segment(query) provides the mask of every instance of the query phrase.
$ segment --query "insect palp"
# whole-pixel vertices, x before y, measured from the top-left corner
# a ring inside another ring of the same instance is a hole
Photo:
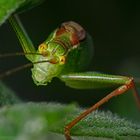
[[[57,57],[56,56],[52,58],[48,61],[53,64],[57,64],[59,61]]]
[[[9,76],[19,71],[33,66],[34,65],[41,63],[45,63],[48,62],[52,63],[52,60],[41,60],[43,61],[38,61],[31,63],[24,64],[15,68],[8,70],[2,73],[0,73],[0,79],[4,78],[5,77]]]

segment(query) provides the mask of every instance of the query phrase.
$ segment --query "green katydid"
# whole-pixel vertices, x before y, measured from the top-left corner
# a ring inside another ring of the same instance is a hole
[[[33,65],[32,72],[32,76],[33,80],[36,85],[47,85],[55,77],[56,77],[63,81],[68,86],[72,88],[81,89],[89,89],[109,87],[118,86],[118,88],[113,91],[94,105],[81,114],[66,126],[64,131],[65,133],[66,140],[71,140],[70,131],[72,127],[78,123],[78,122],[107,101],[111,99],[112,97],[117,96],[124,93],[130,89],[133,89],[136,101],[140,106],[140,98],[136,90],[134,81],[132,77],[121,76],[105,74],[94,72],[87,72],[86,69],[91,62],[93,53],[93,44],[92,39],[88,33],[79,24],[72,21],[65,22],[58,28],[52,32],[48,38],[44,42],[40,44],[37,51],[27,34],[17,15],[15,15],[8,18],[11,24],[14,29],[23,49],[24,53],[19,53],[15,55],[24,55],[33,64],[28,64],[6,72],[0,76],[1,78],[4,76],[9,75],[14,72],[27,67]],[[14,56],[9,54],[8,54],[4,56]]]

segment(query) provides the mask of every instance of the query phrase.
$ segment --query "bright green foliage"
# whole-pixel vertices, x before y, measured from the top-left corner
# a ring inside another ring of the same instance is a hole
[[[17,105],[17,104],[10,107],[11,106],[6,106],[0,109],[0,137],[4,137],[11,140],[16,140],[16,139],[20,140],[24,139],[29,140],[33,139],[36,140],[44,140],[45,138],[50,136],[50,132],[53,132],[63,134],[64,132],[64,126],[68,123],[83,110],[73,105],[68,106],[55,103],[26,103]],[[125,119],[120,118],[116,115],[114,115],[110,112],[102,112],[96,111],[90,115],[85,119],[79,123],[72,129],[71,133],[72,135],[83,136],[86,138],[88,136],[106,138],[113,138],[118,139],[125,138],[127,139],[132,138],[140,138],[140,125],[131,122]],[[58,137],[55,138],[58,140]]]
[[[44,140],[48,139],[57,140],[61,140],[65,139],[63,135],[64,133],[64,128],[66,124],[67,124],[77,116],[84,110],[73,105],[63,105],[56,103],[19,103],[20,101],[15,95],[13,91],[9,89],[4,84],[0,83],[0,104],[5,106],[0,109],[0,139],[13,140],[25,140],[23,139],[30,140],[32,139],[37,140]],[[140,139],[140,125],[134,123],[125,119],[120,118],[116,115],[114,115],[110,112],[105,112],[95,111],[90,115],[79,123],[72,129],[71,134],[80,140],[80,136],[84,137],[84,138],[89,140],[96,137],[100,138],[97,140],[104,140],[104,138],[109,139],[136,139],[136,140]],[[16,105],[9,105],[14,104]]]
[[[0,25],[13,13],[18,9],[18,11],[22,11],[33,7],[39,4],[43,1],[45,0],[0,0]]]
[[[13,12],[17,9],[20,4],[22,4],[24,0],[16,1],[18,0],[1,0],[0,3],[0,24],[2,24]]]
[[[17,12],[21,12],[26,11],[41,4],[43,1],[46,1],[44,0],[24,0],[23,4],[21,4],[17,11]]]

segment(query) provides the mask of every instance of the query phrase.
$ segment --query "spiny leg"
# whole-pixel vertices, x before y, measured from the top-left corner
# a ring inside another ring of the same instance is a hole
[[[123,85],[116,89],[106,96],[91,107],[90,108],[86,110],[82,113],[76,118],[67,125],[65,127],[65,134],[66,140],[72,140],[70,135],[70,131],[72,127],[76,125],[78,122],[84,118],[93,111],[95,110],[103,104],[109,100],[114,97],[122,94],[126,92],[127,91],[132,88],[134,90],[134,94],[137,95],[138,95],[138,94],[136,90],[133,78],[131,78],[126,82],[127,83]]]

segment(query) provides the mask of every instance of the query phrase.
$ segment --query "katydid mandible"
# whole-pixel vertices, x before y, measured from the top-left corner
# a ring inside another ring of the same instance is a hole
[[[36,50],[32,42],[28,36],[26,32],[17,15],[9,17],[9,20],[13,28],[14,29],[23,49],[25,56],[33,65],[32,72],[32,76],[33,80],[36,85],[47,85],[55,77],[59,78],[62,81],[68,86],[72,88],[81,89],[91,89],[117,86],[119,87],[110,93],[105,97],[81,114],[71,122],[67,124],[64,130],[66,140],[71,140],[70,132],[71,128],[93,111],[106,102],[112,98],[112,97],[120,95],[124,93],[130,89],[132,89],[134,93],[134,96],[138,105],[140,106],[140,98],[136,90],[134,81],[132,77],[121,76],[105,74],[94,72],[87,72],[86,70],[92,60],[93,52],[93,44],[92,39],[89,34],[85,31],[83,27],[77,23],[72,21],[64,22],[60,27],[55,29],[44,42],[39,45],[38,50]],[[13,72],[18,70],[30,66],[26,64],[26,66],[13,70]],[[5,73],[6,76],[11,73]]]

